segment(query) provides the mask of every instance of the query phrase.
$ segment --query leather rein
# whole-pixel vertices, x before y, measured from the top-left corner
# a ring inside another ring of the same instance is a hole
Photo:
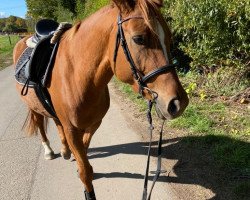
[[[118,15],[118,29],[116,38],[116,42],[113,61],[116,62],[118,50],[120,45],[122,46],[125,55],[128,62],[129,62],[132,73],[139,86],[139,92],[143,97],[143,90],[147,90],[152,96],[152,100],[148,100],[148,107],[147,116],[149,124],[149,135],[150,139],[148,148],[146,172],[144,178],[144,188],[143,193],[142,200],[150,200],[152,191],[155,184],[161,173],[165,173],[165,171],[161,170],[162,137],[164,122],[166,121],[163,121],[161,128],[159,141],[158,142],[158,156],[157,167],[156,171],[150,173],[154,174],[153,182],[149,191],[149,193],[147,192],[148,184],[149,165],[150,161],[152,141],[152,133],[154,128],[152,123],[152,119],[151,112],[153,105],[158,96],[158,94],[147,87],[147,83],[149,79],[156,76],[175,68],[174,64],[165,65],[154,70],[142,77],[141,74],[136,66],[129,49],[127,44],[122,25],[125,22],[131,19],[145,19],[140,16],[132,16],[122,19],[121,15]]]

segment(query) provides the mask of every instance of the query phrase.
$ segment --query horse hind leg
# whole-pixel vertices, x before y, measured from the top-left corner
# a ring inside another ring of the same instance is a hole
[[[38,128],[42,139],[42,144],[44,148],[45,153],[44,154],[44,158],[47,160],[51,160],[55,158],[55,156],[54,152],[50,146],[49,140],[48,139],[46,135],[46,131],[47,127],[48,118],[47,118],[42,115],[30,110],[28,116],[24,125],[24,127],[27,131],[30,136],[38,133]]]
[[[62,124],[57,120],[55,118],[54,121],[57,127],[59,135],[61,140],[62,146],[61,151],[61,155],[65,160],[69,160],[71,156],[71,152],[69,148],[69,146],[66,139]]]
[[[48,118],[45,117],[39,114],[37,116],[38,127],[41,135],[42,140],[42,144],[44,148],[44,158],[47,160],[51,160],[55,158],[55,156],[54,152],[50,146],[50,143],[46,135],[46,131],[47,127]]]
[[[54,152],[50,146],[50,143],[46,136],[45,131],[44,133],[43,129],[44,128],[40,129],[40,131],[42,138],[42,144],[44,148],[44,158],[47,160],[51,160],[55,158],[55,156]]]

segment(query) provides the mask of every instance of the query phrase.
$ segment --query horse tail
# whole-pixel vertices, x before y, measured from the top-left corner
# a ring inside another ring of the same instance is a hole
[[[25,121],[23,125],[22,130],[25,130],[29,136],[37,135],[38,131],[38,128],[41,132],[41,129],[44,130],[45,134],[47,132],[48,118],[42,115],[37,113],[30,109],[29,110],[29,111]]]

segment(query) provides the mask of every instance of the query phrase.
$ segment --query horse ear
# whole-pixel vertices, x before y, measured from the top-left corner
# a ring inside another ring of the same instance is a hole
[[[134,6],[135,8],[136,2],[135,0],[112,0],[113,2],[118,8],[121,12],[128,12],[132,10],[133,10]]]

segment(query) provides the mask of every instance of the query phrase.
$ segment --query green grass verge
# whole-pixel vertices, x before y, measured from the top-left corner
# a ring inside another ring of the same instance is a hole
[[[142,112],[146,110],[147,110],[147,104],[146,104],[144,99],[140,98],[140,95],[135,93],[132,89],[128,84],[124,84],[120,82],[120,81],[115,78],[112,79],[118,89],[127,95],[128,98],[132,101],[138,106],[140,111]]]
[[[190,148],[198,148],[196,149],[207,148],[207,154],[213,158],[215,168],[224,173],[228,173],[230,178],[236,177],[242,181],[230,180],[226,180],[233,183],[233,192],[235,196],[239,196],[243,199],[246,199],[250,189],[249,185],[250,167],[250,146],[249,142],[250,130],[250,119],[249,112],[242,110],[233,109],[222,102],[202,101],[197,98],[191,98],[191,102],[187,109],[181,117],[171,121],[167,124],[172,128],[181,129],[188,132],[188,134],[184,141],[188,146]],[[197,145],[197,140],[193,140],[191,136],[199,136],[200,139]]]
[[[250,181],[246,183],[241,183],[236,186],[233,191],[238,198],[236,199],[249,199],[250,193],[250,189],[249,191],[250,185]]]
[[[229,107],[223,102],[204,101],[200,101],[200,100],[196,98],[191,100],[190,104],[187,109],[182,116],[176,119],[169,122],[169,125],[174,128],[188,129],[191,134],[199,134],[226,135],[232,137],[236,139],[245,140],[250,136],[250,129],[249,125],[250,123],[249,112],[242,110],[236,110]]]
[[[10,44],[8,36],[2,35],[0,35],[0,70],[1,70],[6,67],[12,64],[12,55],[13,49],[15,45],[19,39],[19,37],[15,35],[11,35],[10,37],[11,41],[11,44]]]

